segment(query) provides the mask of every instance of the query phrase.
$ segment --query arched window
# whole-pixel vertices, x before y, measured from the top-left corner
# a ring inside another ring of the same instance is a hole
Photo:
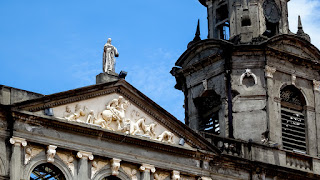
[[[64,180],[66,179],[64,175],[63,174],[60,169],[59,169],[55,166],[49,163],[43,163],[45,164],[41,164],[34,168],[34,169],[31,174],[30,179],[31,180]]]
[[[106,177],[105,177],[101,180],[121,180],[121,179],[115,176],[108,176]]]
[[[282,89],[280,94],[281,100],[281,111],[282,133],[282,140],[284,149],[296,152],[303,153],[307,153],[306,138],[306,125],[304,111],[304,107],[306,104],[303,94],[294,86],[290,85]]]

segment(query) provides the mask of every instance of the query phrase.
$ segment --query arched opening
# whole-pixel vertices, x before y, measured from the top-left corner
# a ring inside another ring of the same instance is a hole
[[[61,170],[52,164],[48,163],[44,163],[39,165],[34,168],[30,176],[30,180],[66,180],[65,176],[64,175]]]
[[[105,177],[102,179],[100,180],[121,180],[121,179],[115,176],[111,176],[113,175]]]
[[[219,135],[220,133],[219,110],[220,112],[221,106],[221,97],[213,90],[206,90],[201,96],[194,99],[194,102],[197,108],[199,116],[199,131],[207,133],[215,134]]]
[[[299,89],[292,85],[282,88],[280,95],[281,99],[281,112],[282,134],[282,140],[284,149],[296,152],[303,153],[307,153],[306,136],[306,125],[304,107],[306,104],[305,98]]]

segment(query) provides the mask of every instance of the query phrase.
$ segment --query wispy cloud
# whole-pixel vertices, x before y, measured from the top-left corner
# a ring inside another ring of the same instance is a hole
[[[142,66],[139,63],[135,66],[129,68],[128,71],[131,72],[128,76],[127,80],[131,83],[138,89],[169,112],[178,118],[178,119],[183,121],[184,117],[183,101],[184,97],[182,92],[174,89],[175,82],[175,78],[169,73],[175,62],[179,56],[177,53],[161,48],[149,51],[145,56],[148,58],[148,63]]]
[[[297,32],[298,15],[300,15],[301,16],[304,29],[305,33],[309,34],[311,38],[313,44],[319,48],[320,48],[320,36],[318,35],[318,31],[320,28],[320,13],[316,13],[319,11],[320,7],[320,1],[318,0],[296,0],[294,1],[290,1],[289,4],[289,16],[290,30],[295,33]]]

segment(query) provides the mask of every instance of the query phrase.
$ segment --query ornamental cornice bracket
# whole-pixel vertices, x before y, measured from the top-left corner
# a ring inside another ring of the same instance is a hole
[[[94,157],[91,152],[81,151],[80,150],[77,154],[77,157],[81,159],[86,159],[93,160],[94,158]]]
[[[273,74],[276,72],[276,68],[271,67],[267,65],[265,67],[265,74],[267,78],[273,78]]]
[[[314,80],[313,79],[314,91],[319,92],[320,92],[320,81]]]
[[[172,180],[180,180],[180,172],[175,170],[173,170],[172,173],[172,178],[171,176]]]
[[[17,146],[21,146],[25,147],[27,144],[27,143],[26,139],[17,137],[12,136],[14,137],[10,138],[10,143],[13,145]]]
[[[49,145],[47,151],[47,162],[52,163],[54,162],[54,157],[56,154],[56,150],[57,146],[53,145]]]
[[[119,171],[121,159],[114,158],[110,160],[111,164],[112,175],[117,176],[119,173]]]
[[[143,163],[140,167],[140,169],[139,167],[140,171],[149,172],[151,171],[153,174],[156,170],[154,166],[154,165],[147,164]]]

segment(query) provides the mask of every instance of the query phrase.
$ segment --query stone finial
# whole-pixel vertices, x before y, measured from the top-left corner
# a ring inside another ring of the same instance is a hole
[[[298,17],[298,28],[297,35],[306,40],[310,42],[311,40],[309,35],[304,32],[301,19],[300,14]]]
[[[172,178],[171,176],[172,180],[180,180],[180,172],[178,171],[174,171],[176,170],[172,171]]]
[[[194,39],[190,42],[188,43],[187,48],[191,47],[193,44],[199,41],[201,41],[200,34],[200,21],[198,18],[198,21],[195,35]]]
[[[119,171],[121,159],[114,158],[110,160],[111,164],[112,175],[117,176],[119,173]]]
[[[153,174],[156,170],[155,168],[154,165],[146,164],[142,164],[140,168],[141,171],[151,171]]]
[[[21,138],[17,137],[12,136],[14,137],[10,138],[10,143],[16,146],[21,146],[25,147],[27,144],[27,143],[26,139]]]
[[[91,152],[81,151],[80,150],[77,154],[77,157],[81,159],[86,159],[93,160],[94,158],[94,157]]]
[[[320,92],[320,81],[314,80],[313,79],[314,91],[319,92]]]
[[[276,72],[276,68],[271,67],[267,65],[265,67],[265,74],[267,78],[273,78],[273,74]]]
[[[54,157],[56,154],[56,150],[57,146],[51,145],[49,145],[47,151],[47,162],[52,163],[54,162]]]

